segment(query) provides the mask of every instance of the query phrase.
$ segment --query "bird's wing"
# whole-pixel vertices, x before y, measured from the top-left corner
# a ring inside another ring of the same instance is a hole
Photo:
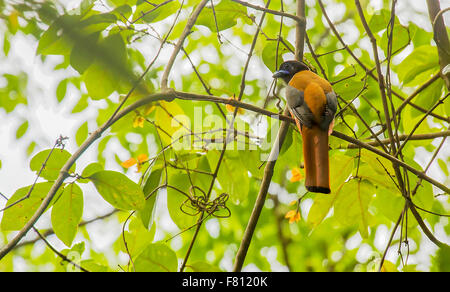
[[[286,88],[286,95],[287,103],[289,107],[290,111],[297,120],[303,125],[309,128],[311,128],[313,124],[313,114],[308,106],[304,101],[304,92],[293,87],[289,85]]]
[[[333,120],[336,112],[337,110],[337,99],[336,95],[334,91],[333,91],[326,93],[326,99],[327,101],[325,109],[323,113],[323,117],[320,124],[320,128],[325,131],[329,131],[329,127]]]

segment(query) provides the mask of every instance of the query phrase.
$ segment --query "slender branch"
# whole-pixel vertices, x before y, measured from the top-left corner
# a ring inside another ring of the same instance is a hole
[[[243,1],[237,0],[230,0],[232,1],[251,8],[257,10],[267,12],[267,13],[285,17],[295,20],[300,25],[304,26],[306,23],[305,17],[300,16],[287,13],[281,11],[273,10],[263,7],[251,4]]]
[[[412,93],[409,97],[405,99],[401,105],[396,109],[396,111],[395,115],[398,115],[408,103],[410,103],[413,98],[414,98],[421,92],[427,88],[439,78],[441,76],[438,74],[434,74],[429,80],[424,83]]]
[[[79,227],[84,226],[97,221],[102,220],[111,216],[119,211],[118,209],[114,209],[113,211],[92,219],[91,220],[83,221],[78,225]],[[22,247],[27,245],[36,243],[38,241],[42,239],[38,236],[37,238],[27,241],[22,242],[14,247],[14,249]],[[45,231],[40,234],[44,237],[47,237],[56,233],[54,231],[53,229],[49,229]]]
[[[187,100],[216,102],[224,104],[228,104],[239,107],[274,118],[279,119],[283,121],[280,128],[279,134],[283,133],[282,129],[287,130],[289,123],[295,123],[291,117],[287,116],[288,112],[286,112],[282,115],[265,110],[256,106],[232,99],[181,92],[173,90],[169,90],[164,93],[155,93],[139,100],[120,111],[111,121],[106,123],[92,133],[74,153],[67,161],[60,171],[60,173],[47,195],[42,201],[41,204],[30,219],[11,241],[1,248],[0,253],[0,260],[18,244],[18,243],[29,231],[44,212],[60,187],[64,181],[69,175],[69,170],[75,162],[105,131],[124,116],[140,107],[160,100],[171,101],[177,98]],[[427,176],[418,170],[382,151],[368,144],[335,131],[331,135],[373,152],[397,164],[415,174],[419,177],[429,182],[447,193],[450,193],[450,189],[442,184]],[[274,162],[268,163],[273,173]],[[275,153],[270,157],[277,159]],[[279,142],[285,138],[280,136]],[[268,188],[269,182],[266,182]]]
[[[406,210],[407,210],[406,205],[406,203],[404,208],[403,208],[401,213],[397,221],[396,222],[392,231],[386,247],[383,253],[380,263],[378,271],[380,272],[383,266],[384,261],[387,254],[387,252],[390,246],[394,236]]]
[[[263,207],[273,174],[274,167],[278,157],[279,151],[283,143],[289,128],[289,123],[285,122],[282,122],[268,160],[265,167],[260,189],[256,200],[247,226],[238,251],[236,255],[233,271],[237,272],[241,271],[249,246],[261,212]],[[290,113],[286,107],[284,114]]]
[[[195,23],[200,13],[206,4],[210,0],[202,0],[198,5],[188,20],[184,30],[178,41],[170,58],[168,62],[165,67],[165,70],[162,77],[161,82],[161,87],[164,92],[168,87],[168,76],[174,64],[176,58],[183,45],[184,41],[191,32],[191,30]]]
[[[395,165],[393,166],[399,166],[409,171],[419,177],[429,182],[447,193],[450,193],[450,188],[430,177],[426,176],[423,172],[416,169],[402,161],[374,147],[356,139],[350,137],[346,135],[339,132],[334,131],[331,135],[364,148],[389,160]]]
[[[418,134],[410,136],[408,140],[412,141],[413,140],[428,140],[442,137],[446,137],[450,136],[450,130],[446,130],[446,131],[430,133],[422,134]],[[390,139],[382,139],[379,141],[374,141],[366,142],[367,145],[374,146],[380,146],[380,142],[383,144],[388,144],[390,143]],[[343,147],[337,147],[340,148],[345,148],[350,149],[359,148],[359,146],[354,144],[349,144]],[[400,142],[406,140],[409,135],[404,134],[398,136]]]
[[[383,74],[382,73],[381,66],[378,55],[378,49],[376,39],[371,30],[366,20],[361,6],[359,0],[354,0],[362,23],[364,28],[370,39],[372,45],[376,67],[379,88],[381,95],[384,112],[388,132],[388,136],[390,140],[391,153],[395,153],[396,149],[394,141],[394,136],[392,127],[391,123],[391,119],[386,95],[386,91]]]
[[[441,67],[441,76],[445,82],[447,89],[450,89],[450,71],[445,75],[442,71],[450,62],[450,53],[449,49],[450,47],[450,43],[447,32],[446,26],[442,14],[448,11],[448,8],[441,10],[439,0],[427,0],[428,11],[434,34],[434,39],[436,43],[438,51],[440,67]]]
[[[446,140],[447,136],[445,136],[440,143],[424,170],[424,173],[426,173],[436,157],[442,148]],[[418,179],[416,185],[411,193],[412,198],[416,193],[420,185],[421,185],[422,179]]]
[[[287,238],[283,233],[283,229],[284,215],[280,213],[280,203],[277,195],[276,195],[271,196],[271,197],[274,203],[273,214],[276,220],[277,234],[280,244],[283,257],[285,264],[290,272],[292,269],[288,253],[288,246],[291,238]]]
[[[59,257],[64,261],[65,261],[70,264],[71,264],[77,268],[84,272],[89,272],[89,271],[77,264],[72,261],[53,247],[46,239],[37,229],[33,227],[33,229],[37,234],[40,238],[42,240],[43,240],[46,245]]]
[[[153,12],[159,8],[173,1],[174,0],[168,0],[155,6],[151,9],[149,11],[143,12],[141,12],[143,13],[129,24],[133,24],[135,23],[144,17],[148,14]]]
[[[0,208],[0,213],[4,211],[29,198],[32,192],[33,191],[38,179],[39,179],[42,172],[45,168],[47,164],[47,163],[51,156],[53,152],[58,146],[60,147],[64,145],[62,140],[67,139],[67,138],[60,136],[56,141],[54,145],[51,149],[49,153],[44,161],[41,166],[37,174],[33,183],[25,196],[13,202],[1,209]]]
[[[358,64],[362,69],[366,71],[369,76],[378,82],[378,78],[354,53],[344,41],[337,30],[335,26],[329,17],[323,4],[322,0],[318,0],[318,3],[321,8],[323,14],[331,30],[338,40],[343,46],[350,55]],[[450,123],[450,117],[444,117],[439,115],[435,113],[430,114],[436,118]],[[408,104],[421,112],[426,113],[427,110],[415,104],[410,101]],[[405,98],[401,95],[392,89],[392,94],[404,102]]]
[[[256,30],[250,49],[248,53],[246,62],[242,74],[239,95],[236,101],[241,101],[244,93],[245,87],[245,83],[247,72],[254,49],[263,24],[266,13],[264,12],[262,15]],[[209,199],[214,185],[227,148],[231,131],[227,131],[227,137],[223,141],[223,147],[218,161],[216,167],[206,198]],[[196,239],[203,222],[204,212],[202,212],[199,217],[197,226],[193,237],[191,241],[186,255],[181,266],[180,271],[183,271],[188,259],[194,243]],[[238,111],[238,106],[234,110],[232,119],[229,124],[230,129],[232,128]],[[269,7],[271,0],[268,0],[266,4],[266,8]]]
[[[260,189],[247,226],[235,259],[233,270],[235,272],[241,271],[249,246],[265,201],[272,177],[274,169],[278,156],[280,150],[284,141],[289,128],[289,122],[282,122],[265,167]],[[301,44],[296,49],[295,55],[297,60],[303,60],[303,52],[306,23],[302,23],[298,22],[296,28],[296,44]],[[297,15],[304,15],[305,4],[305,0],[297,0]],[[290,114],[287,106],[284,111],[284,115]]]
[[[445,99],[450,95],[450,93],[443,98],[438,101],[427,113],[423,115],[419,121],[418,121],[409,134],[404,141],[400,146],[398,149],[398,152],[400,152],[409,140],[420,125],[427,117],[429,114],[430,113],[441,104],[442,104]]]
[[[429,229],[418,212],[415,206],[410,201],[406,200],[406,201],[411,212],[418,223],[422,230],[429,239],[435,244],[439,247],[450,247],[446,243],[439,241]]]

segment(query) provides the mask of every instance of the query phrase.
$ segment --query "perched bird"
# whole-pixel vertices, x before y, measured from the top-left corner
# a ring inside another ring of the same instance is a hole
[[[328,137],[331,133],[334,125],[334,118],[337,108],[337,99],[330,83],[311,71],[303,62],[295,61],[286,61],[280,65],[279,70],[273,74],[273,78],[280,78],[285,81],[287,85],[285,93],[286,97],[287,105],[292,116],[295,120],[298,128],[302,136],[305,173],[305,186],[308,191],[320,193],[330,193],[329,172]]]

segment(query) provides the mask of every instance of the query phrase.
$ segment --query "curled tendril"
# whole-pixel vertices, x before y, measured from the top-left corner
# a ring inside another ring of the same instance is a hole
[[[191,195],[181,204],[180,209],[182,212],[188,215],[193,216],[200,214],[201,212],[205,212],[209,215],[219,218],[226,218],[230,216],[231,212],[226,205],[229,195],[225,193],[221,194],[213,200],[209,200],[206,195],[204,191],[200,188],[196,186],[192,186],[189,191],[190,191]],[[195,190],[201,191],[201,195],[195,195]],[[224,214],[218,214],[223,210],[227,212]]]

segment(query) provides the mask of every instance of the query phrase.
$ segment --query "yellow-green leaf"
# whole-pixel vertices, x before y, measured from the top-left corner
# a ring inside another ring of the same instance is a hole
[[[334,205],[334,215],[339,222],[345,226],[349,226],[358,224],[360,233],[363,238],[367,238],[368,236],[369,217],[368,206],[375,192],[372,185],[367,180],[353,179],[344,184],[340,191],[340,193]]]
[[[131,180],[123,174],[118,172],[105,170],[96,172],[90,175],[88,178],[95,186],[100,195],[108,202],[116,208],[124,210],[138,210],[143,208],[145,204],[145,200],[144,195],[139,185]]]
[[[147,246],[147,247],[136,259],[134,265],[137,272],[176,272],[178,264],[176,255],[174,251],[164,244],[160,243],[155,243]]]
[[[20,188],[10,197],[5,206],[13,205],[4,211],[1,223],[1,229],[5,231],[16,230],[20,230],[31,218],[39,207],[51,188],[54,183],[48,182],[44,182],[35,184],[31,193],[29,197],[25,198],[30,190],[31,186]]]
[[[30,164],[30,169],[38,173],[43,168],[40,173],[40,177],[50,181],[56,180],[58,178],[61,169],[69,158],[72,156],[68,151],[61,149],[48,149],[42,151],[38,153],[31,159]],[[75,167],[75,162],[70,169],[70,171],[74,171]]]
[[[73,183],[66,186],[61,196],[57,200],[53,206],[51,214],[51,220],[53,229],[56,235],[66,246],[70,247],[77,232],[79,222],[81,221],[83,210],[83,193],[81,189],[78,185]]]

